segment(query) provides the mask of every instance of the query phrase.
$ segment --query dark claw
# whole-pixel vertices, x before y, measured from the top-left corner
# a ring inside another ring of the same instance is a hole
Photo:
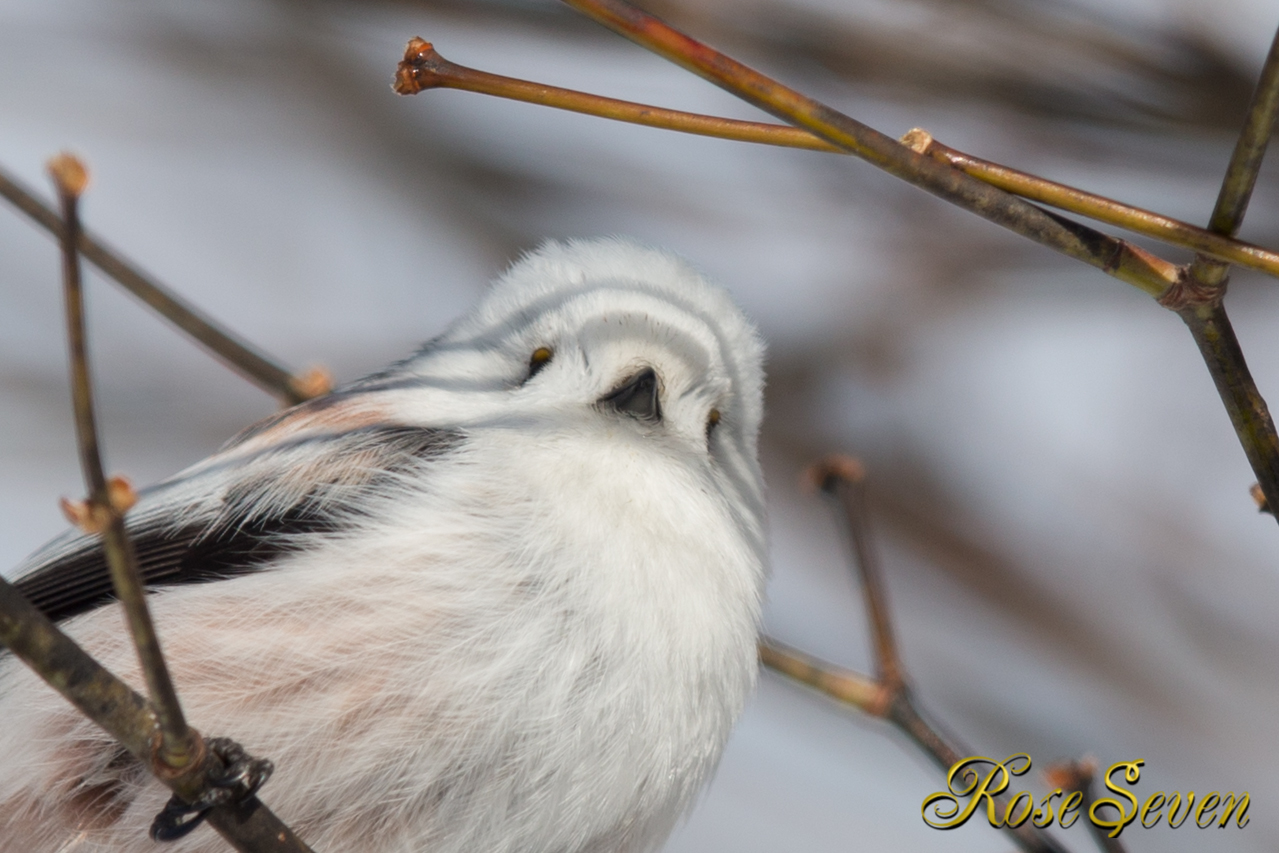
[[[211,757],[216,758],[222,767],[207,772],[207,788],[196,801],[189,803],[174,795],[154,820],[149,834],[154,841],[171,841],[184,837],[199,825],[212,808],[230,803],[243,803],[254,797],[257,791],[270,777],[274,768],[270,759],[253,759],[239,744],[228,738],[213,738],[206,741],[206,747]]]

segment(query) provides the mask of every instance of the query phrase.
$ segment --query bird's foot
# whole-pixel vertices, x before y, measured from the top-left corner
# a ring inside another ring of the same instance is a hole
[[[174,795],[154,820],[150,830],[150,837],[156,841],[171,841],[184,837],[201,823],[212,808],[231,803],[241,803],[251,799],[272,774],[274,767],[269,759],[254,759],[236,742],[228,738],[211,738],[204,743],[212,758],[216,758],[222,766],[207,772],[207,788],[196,801],[189,803]]]

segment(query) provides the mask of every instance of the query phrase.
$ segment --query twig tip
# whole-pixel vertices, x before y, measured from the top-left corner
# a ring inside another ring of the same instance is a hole
[[[89,173],[83,162],[74,155],[67,152],[62,152],[49,160],[46,165],[47,170],[54,181],[60,194],[68,195],[77,198],[81,196],[89,184]]]
[[[439,68],[444,61],[429,42],[419,37],[414,37],[408,42],[403,59],[398,65],[394,82],[391,86],[395,92],[402,95],[415,94],[425,89],[439,85]]]
[[[129,479],[121,475],[114,475],[108,479],[107,484],[108,499],[113,510],[122,515],[135,506],[138,500],[138,496]]]
[[[1047,782],[1054,787],[1070,791],[1083,791],[1091,784],[1099,768],[1099,763],[1095,757],[1087,756],[1080,759],[1074,759],[1056,762],[1048,767],[1044,772],[1044,776]]]
[[[297,394],[305,399],[310,399],[328,394],[333,388],[332,374],[326,368],[315,366],[302,374],[294,376],[289,380],[289,385]]]
[[[806,469],[801,478],[801,482],[807,489],[829,491],[840,481],[858,483],[865,479],[866,473],[865,466],[856,458],[843,454],[832,454],[820,460]]]
[[[60,498],[59,505],[64,515],[72,525],[89,534],[99,534],[106,530],[114,516],[122,516],[137,503],[138,497],[130,481],[125,477],[117,475],[107,479],[107,503],[106,507],[91,500],[72,500],[65,498]]]
[[[1249,488],[1250,494],[1257,506],[1259,513],[1269,513],[1273,514],[1265,495],[1259,483],[1255,483]]]

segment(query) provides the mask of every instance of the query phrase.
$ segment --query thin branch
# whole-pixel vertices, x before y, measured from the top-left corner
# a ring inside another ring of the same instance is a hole
[[[810,483],[836,498],[843,508],[843,517],[854,553],[854,565],[871,625],[878,681],[891,687],[902,684],[904,680],[877,552],[871,540],[865,490],[865,469],[858,460],[842,455],[832,455],[818,462],[807,474]]]
[[[158,738],[158,721],[149,703],[102,666],[71,640],[12,585],[0,577],[0,641],[89,718],[119,741],[130,753],[149,766]]]
[[[419,38],[412,39],[396,72],[395,92],[409,96],[431,88],[450,88],[510,99],[629,123],[721,139],[841,154],[851,153],[797,127],[724,118],[635,103],[498,75],[459,65],[443,58],[431,44]],[[1123,228],[1174,245],[1208,254],[1279,277],[1279,254],[1172,218],[968,155],[935,141],[926,131],[914,129],[900,141],[919,153],[932,156],[982,181],[1019,196]]]
[[[1096,801],[1094,785],[1099,766],[1095,759],[1087,758],[1063,762],[1050,766],[1044,774],[1049,784],[1066,792],[1079,792],[1082,797],[1081,814],[1090,816],[1093,805]],[[1112,838],[1107,830],[1087,819],[1085,822],[1099,848],[1105,853],[1126,853],[1126,847],[1117,836]]]
[[[0,577],[0,641],[77,708],[116,739],[145,767],[154,768],[154,755],[159,741],[159,724],[151,704],[86,653],[4,579]],[[256,797],[243,805],[216,807],[206,819],[237,850],[246,853],[310,853],[310,849]],[[161,782],[190,802],[205,790],[205,774],[221,769],[206,761],[200,766],[191,766],[181,775],[157,774]]]
[[[1253,382],[1220,301],[1221,287],[1208,287],[1179,268],[1133,246],[1046,211],[913,150],[695,40],[622,0],[564,0],[567,4],[627,38],[794,125],[802,127],[906,181],[1022,235],[1098,268],[1155,296],[1164,306],[1178,311],[1189,326],[1217,386],[1249,460],[1271,506],[1279,506],[1279,443],[1268,411]],[[1273,100],[1266,85],[1279,85],[1270,63],[1252,115],[1264,113]],[[1232,169],[1230,198],[1243,200],[1242,182],[1255,173],[1256,157],[1249,168]],[[1249,122],[1269,133],[1270,126],[1260,119]],[[1257,146],[1244,145],[1240,150],[1253,151]]]
[[[1194,250],[1279,278],[1279,253],[1163,215],[975,157],[938,142],[926,131],[917,128],[907,133],[901,141],[912,149],[940,160],[976,178],[1013,194],[1153,238],[1169,244]]]
[[[1279,506],[1279,442],[1272,416],[1251,375],[1222,301],[1228,280],[1229,265],[1200,254],[1191,265],[1183,287],[1189,297],[1169,305],[1182,317],[1194,338],[1255,474],[1267,507]],[[1241,225],[1279,110],[1279,35],[1277,31],[1263,69],[1243,128],[1232,155],[1209,225],[1211,231],[1232,237]]]
[[[49,681],[86,712],[103,711],[108,721],[92,716],[100,724],[123,728],[121,741],[153,774],[170,785],[179,796],[191,803],[207,788],[209,775],[221,769],[197,732],[188,726],[165,662],[146,601],[146,593],[133,547],[124,524],[124,513],[137,501],[133,490],[123,478],[106,479],[101,461],[86,343],[82,281],[77,246],[80,233],[78,202],[89,180],[82,162],[67,153],[51,159],[48,169],[57,190],[62,210],[61,247],[75,421],[80,459],[89,494],[86,502],[62,502],[70,519],[88,533],[100,533],[116,596],[122,603],[150,696],[149,704],[112,677],[5,583],[8,605],[27,610],[10,632],[30,657],[33,652],[56,649],[55,658],[67,662],[71,671]],[[250,853],[307,849],[283,824],[253,797],[210,814],[213,824],[238,849]],[[80,704],[68,687],[77,676],[88,681],[90,703]]]
[[[1219,300],[1206,304],[1187,306],[1178,312],[1189,328],[1212,378],[1269,507],[1279,506],[1279,441],[1272,416],[1253,379],[1223,304]]]
[[[724,88],[739,97],[854,154],[876,166],[943,199],[1046,246],[1098,268],[1157,297],[1168,291],[1180,278],[1178,268],[1137,247],[1051,213],[912,150],[893,139],[762,74],[693,39],[621,0],[564,0],[569,5],[624,36]]]
[[[77,242],[81,254],[108,276],[247,378],[289,406],[328,392],[330,384],[324,371],[313,370],[302,375],[294,375],[221,328],[91,235],[81,231]],[[0,169],[0,194],[31,219],[57,238],[62,239],[62,219],[33,193]]]
[[[635,124],[722,139],[843,154],[849,153],[803,129],[785,125],[745,121],[686,112],[621,100],[499,75],[455,64],[441,56],[432,44],[420,38],[413,38],[409,42],[403,59],[397,69],[394,91],[402,95],[412,95],[428,89],[447,88],[473,92]]]
[[[156,757],[170,770],[182,770],[195,756],[194,743],[171,680],[145,600],[145,591],[131,542],[124,529],[124,512],[137,500],[123,480],[110,490],[102,467],[88,364],[79,258],[76,246],[79,234],[78,199],[87,185],[88,175],[80,161],[67,153],[50,160],[49,170],[59,194],[64,223],[61,245],[74,413],[81,466],[88,489],[87,502],[71,513],[86,531],[104,535],[104,548],[115,591],[122,603],[160,726],[161,740]]]
[[[765,636],[760,639],[761,664],[870,715],[887,720],[913,740],[945,773],[972,751],[943,734],[921,713],[909,684],[895,639],[877,552],[871,540],[864,485],[864,466],[853,458],[836,454],[815,464],[805,478],[839,502],[870,622],[878,677],[873,678],[832,665]],[[1024,823],[1019,827],[1004,826],[1021,849],[1030,853],[1064,853],[1060,845],[1034,825]],[[994,798],[1001,808],[1007,809],[1008,799],[1001,795]]]
[[[857,708],[870,716],[883,717],[891,697],[880,683],[867,676],[832,665],[766,635],[761,637],[759,645],[760,660],[763,665],[812,688],[840,702]]]
[[[1277,30],[1258,82],[1244,127],[1235,147],[1209,226],[1210,230],[1224,235],[1234,235],[1241,224],[1249,202],[1261,164],[1279,113],[1279,30]]]

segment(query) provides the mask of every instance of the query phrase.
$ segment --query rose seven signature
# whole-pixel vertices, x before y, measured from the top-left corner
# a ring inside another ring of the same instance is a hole
[[[1029,820],[1035,827],[1046,828],[1055,821],[1064,829],[1074,824],[1085,807],[1087,819],[1116,839],[1135,820],[1144,828],[1152,828],[1165,819],[1171,828],[1180,828],[1191,815],[1198,828],[1226,827],[1233,816],[1237,828],[1248,824],[1249,794],[1209,792],[1197,801],[1195,793],[1154,791],[1143,802],[1122,783],[1138,783],[1144,760],[1113,763],[1103,775],[1104,785],[1114,796],[1099,798],[1086,806],[1083,792],[1055,788],[1036,804],[1033,795],[1025,791],[1016,792],[1002,804],[996,798],[1008,790],[1013,777],[1023,775],[1031,768],[1032,760],[1027,753],[1016,753],[1001,761],[975,755],[954,763],[947,775],[948,790],[932,793],[925,798],[920,811],[926,824],[937,829],[953,829],[964,825],[984,803],[988,822],[994,827],[1019,827]]]

